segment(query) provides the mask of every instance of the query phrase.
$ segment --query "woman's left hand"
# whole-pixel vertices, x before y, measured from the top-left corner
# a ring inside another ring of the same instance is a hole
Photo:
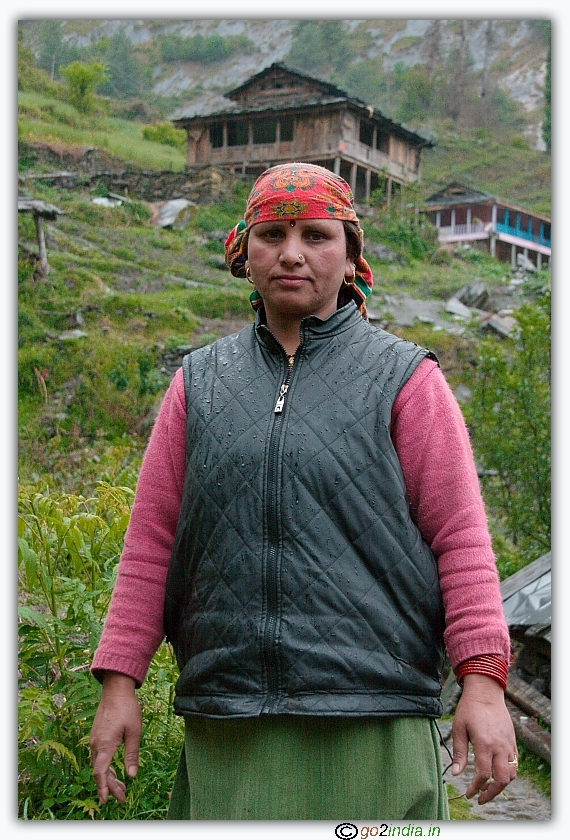
[[[504,693],[499,683],[490,677],[477,674],[469,674],[464,677],[463,692],[457,706],[453,726],[453,761],[452,772],[454,776],[461,774],[467,765],[469,742],[473,745],[475,756],[475,775],[465,794],[468,799],[479,793],[478,804],[484,804],[492,800],[517,776],[518,754],[513,723],[504,701]]]

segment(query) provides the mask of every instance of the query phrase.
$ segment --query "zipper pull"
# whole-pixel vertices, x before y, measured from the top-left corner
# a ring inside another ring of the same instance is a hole
[[[295,354],[291,355],[288,355],[288,364],[289,370],[286,377],[286,382],[281,385],[279,396],[274,409],[274,414],[282,413],[286,395],[288,391],[289,386],[288,384],[295,361]]]
[[[283,384],[280,389],[280,393],[277,401],[275,406],[274,413],[282,413],[286,395],[289,387],[287,384]]]

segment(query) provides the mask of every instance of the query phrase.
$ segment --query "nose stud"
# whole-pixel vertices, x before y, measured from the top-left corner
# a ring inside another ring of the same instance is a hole
[[[304,263],[305,259],[303,255],[301,254],[299,254],[298,257],[298,261],[302,264]]]

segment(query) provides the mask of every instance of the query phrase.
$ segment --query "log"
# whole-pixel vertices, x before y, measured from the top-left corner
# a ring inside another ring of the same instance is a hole
[[[528,718],[523,715],[522,711],[507,699],[506,705],[512,719],[516,737],[525,747],[534,754],[537,755],[549,764],[551,764],[551,733],[541,728],[534,718]]]
[[[542,718],[547,725],[551,726],[551,701],[545,696],[518,676],[514,671],[510,670],[508,676],[508,681],[506,695],[514,704],[527,713],[538,720]]]

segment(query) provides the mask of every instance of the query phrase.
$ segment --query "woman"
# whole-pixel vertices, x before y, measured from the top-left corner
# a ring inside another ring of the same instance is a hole
[[[92,670],[105,686],[91,735],[94,772],[103,803],[110,794],[124,802],[126,790],[110,766],[117,747],[125,741],[127,775],[136,775],[141,723],[135,693],[164,634],[173,643],[181,673],[176,688],[175,710],[185,717],[186,737],[168,818],[176,819],[449,819],[435,720],[441,713],[440,682],[444,643],[463,691],[454,720],[454,775],[466,768],[469,741],[475,749],[475,775],[466,795],[488,803],[516,776],[517,754],[512,722],[504,703],[509,645],[493,555],[471,450],[459,409],[431,353],[367,324],[365,302],[374,281],[362,253],[362,234],[348,183],[322,167],[299,163],[270,168],[254,183],[244,218],[226,240],[227,260],[233,274],[252,282],[256,323],[186,357],[166,395],[145,456],[112,604]]]

